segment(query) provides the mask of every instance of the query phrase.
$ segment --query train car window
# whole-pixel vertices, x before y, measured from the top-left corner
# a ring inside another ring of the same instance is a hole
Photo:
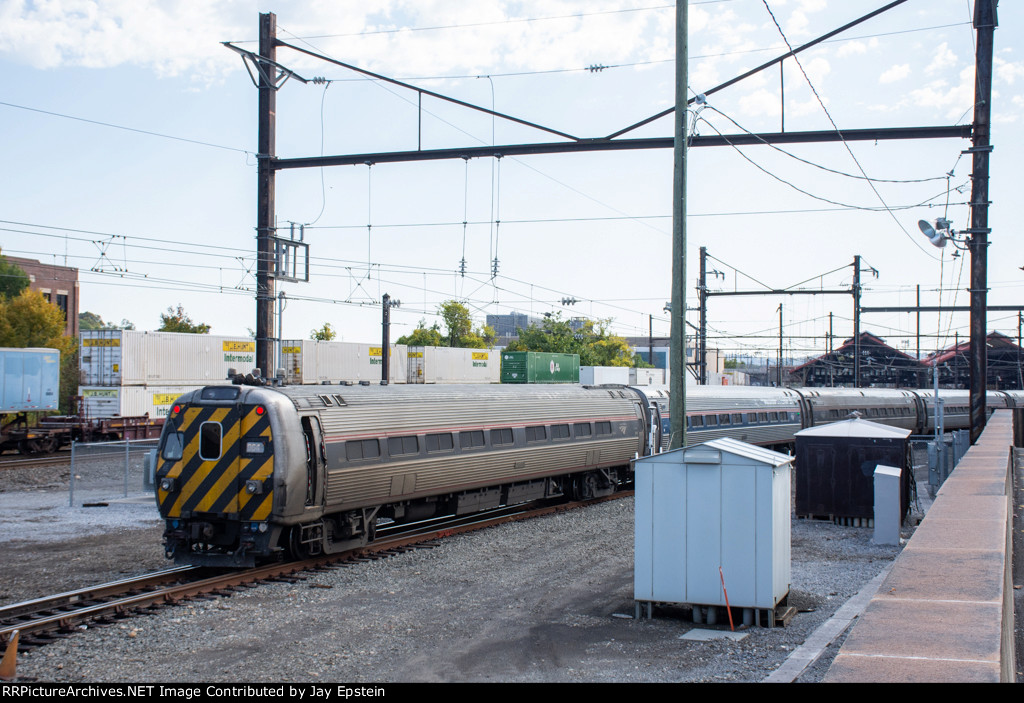
[[[768,414],[765,412],[759,412],[757,413],[758,421],[762,423],[766,423],[768,420]]]
[[[546,427],[542,426],[531,426],[526,428],[526,438],[528,442],[534,442],[543,441],[547,439]]]
[[[394,456],[415,454],[419,454],[418,439],[416,436],[404,436],[400,437],[392,437],[388,439],[388,452],[390,456]]]
[[[205,422],[201,424],[200,433],[200,445],[199,454],[202,459],[208,461],[219,459],[221,455],[222,433],[222,425],[218,422]]]
[[[177,461],[181,459],[183,455],[184,439],[183,433],[179,432],[169,432],[165,440],[162,455],[163,459],[170,461]]]
[[[733,424],[743,424],[743,413],[731,414],[731,419]]]
[[[778,422],[779,418],[779,416],[778,412],[770,412],[769,414],[769,418],[770,422]]]
[[[347,441],[345,445],[346,455],[346,460],[351,461],[380,457],[380,449],[379,440],[375,439],[365,439],[363,440],[357,440]]]
[[[595,429],[595,434],[599,435],[612,434],[611,422],[597,422]]]
[[[730,415],[728,414],[719,414],[718,417],[719,425],[727,425],[731,424]]]
[[[485,446],[484,433],[482,430],[460,432],[460,447],[463,449],[467,449],[481,447]]]
[[[688,418],[692,427],[703,427],[704,423],[704,417],[699,415],[695,415]]]
[[[568,424],[551,425],[551,435],[553,439],[568,439],[570,436],[570,430]]]
[[[439,433],[437,434],[430,434],[426,435],[426,448],[428,452],[452,451],[454,447],[454,441],[452,433]]]
[[[591,436],[592,432],[590,423],[576,423],[574,426],[575,437],[579,438],[582,437],[587,437]]]
[[[514,441],[512,429],[509,428],[491,429],[491,444],[495,446],[504,445],[510,445],[514,443]]]
[[[714,427],[718,425],[717,415],[708,415],[703,417],[704,426],[710,427]]]

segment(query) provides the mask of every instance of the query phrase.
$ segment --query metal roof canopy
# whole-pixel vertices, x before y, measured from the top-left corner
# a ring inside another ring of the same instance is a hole
[[[798,437],[816,437],[896,439],[905,438],[912,434],[912,430],[893,427],[858,418],[852,418],[802,430],[794,434]]]
[[[704,463],[721,463],[721,453],[730,454],[753,460],[776,468],[794,461],[794,457],[730,438],[721,438],[702,443],[640,458],[635,461],[639,462],[657,460],[664,456],[667,463],[687,463],[691,464]],[[682,452],[679,457],[673,456],[670,460],[668,455],[675,455]]]

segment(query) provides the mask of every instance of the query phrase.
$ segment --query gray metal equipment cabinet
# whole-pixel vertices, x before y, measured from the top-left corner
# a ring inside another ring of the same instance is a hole
[[[635,543],[634,592],[638,615],[645,604],[650,617],[652,603],[691,604],[697,622],[706,608],[711,622],[716,615],[715,608],[727,605],[722,586],[723,577],[730,607],[743,609],[744,622],[753,623],[755,613],[766,612],[768,625],[774,624],[774,609],[787,597],[790,588],[791,478],[792,457],[725,437],[698,445],[641,458],[635,461]]]

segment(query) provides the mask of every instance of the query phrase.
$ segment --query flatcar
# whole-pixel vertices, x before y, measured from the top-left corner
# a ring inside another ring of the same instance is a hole
[[[244,566],[268,559],[332,553],[367,544],[381,518],[404,522],[542,499],[606,497],[631,480],[630,459],[666,449],[670,443],[668,391],[658,387],[517,385],[377,386],[207,386],[178,398],[166,420],[155,460],[156,499],[165,524],[164,545],[167,556],[181,563]],[[853,412],[874,421],[928,433],[934,421],[934,401],[925,391],[698,387],[687,390],[687,439],[690,444],[726,436],[765,446],[786,446],[800,428],[846,418]],[[947,430],[965,423],[966,392],[945,390]],[[989,407],[1024,407],[1024,394],[990,393]]]

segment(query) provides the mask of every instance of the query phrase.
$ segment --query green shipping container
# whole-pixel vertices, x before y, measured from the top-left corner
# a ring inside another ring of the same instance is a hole
[[[579,355],[573,354],[538,352],[501,352],[501,383],[579,383]]]

